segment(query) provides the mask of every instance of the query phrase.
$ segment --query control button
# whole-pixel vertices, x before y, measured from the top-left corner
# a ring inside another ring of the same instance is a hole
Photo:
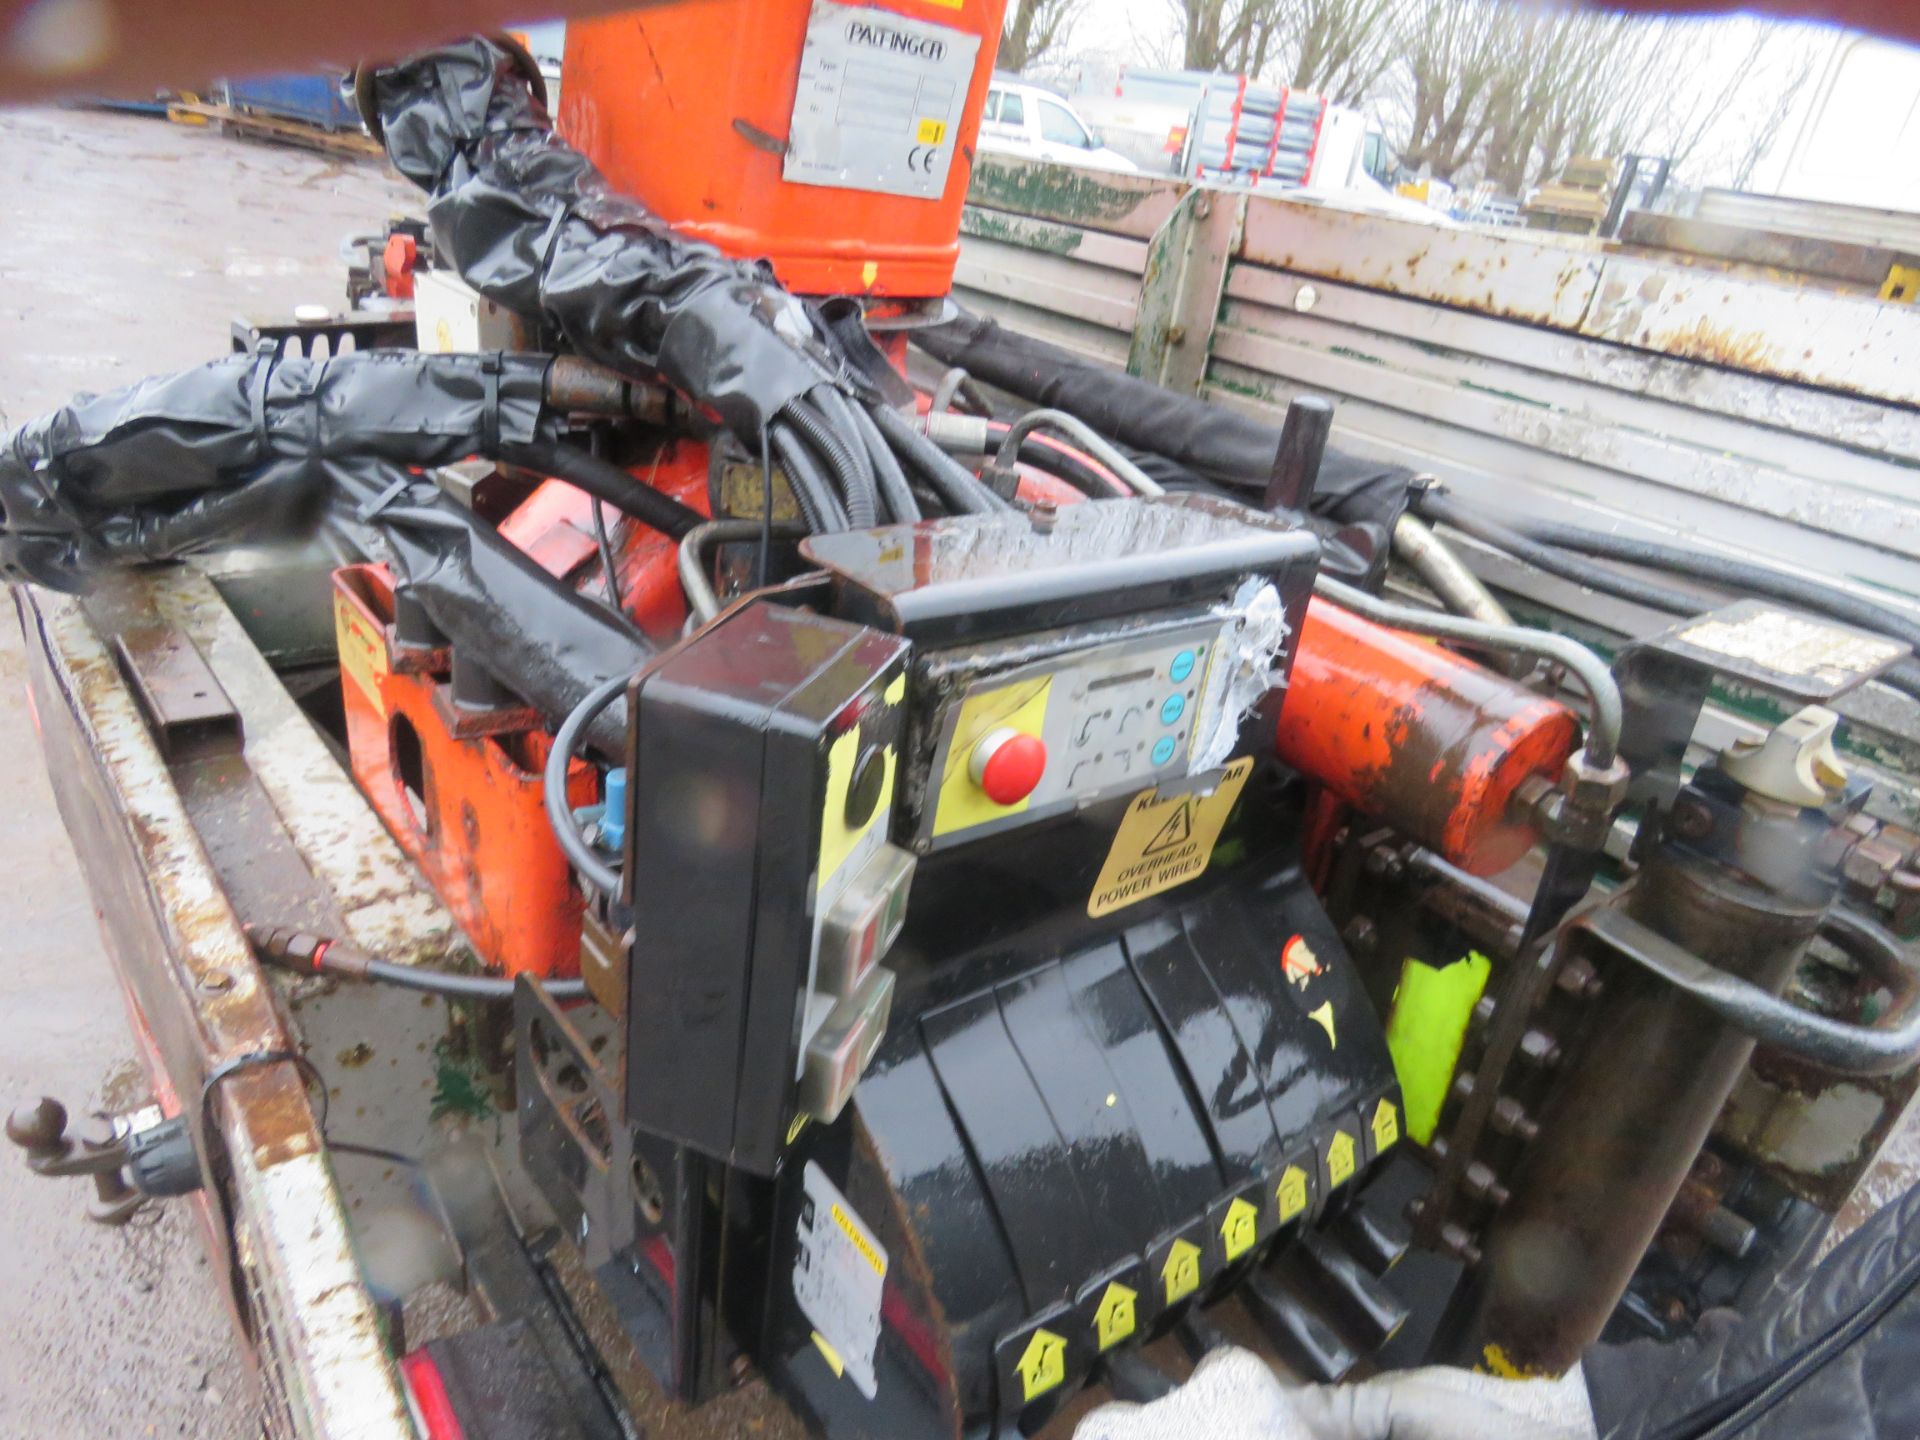
[[[1027,798],[1039,784],[1047,763],[1047,747],[1039,737],[1002,726],[989,733],[976,744],[970,758],[969,773],[991,801],[999,806],[1011,806]]]
[[[1151,752],[1151,761],[1156,766],[1165,765],[1173,759],[1176,749],[1176,743],[1172,736],[1162,736],[1155,744]]]
[[[1184,713],[1185,701],[1183,696],[1176,694],[1167,698],[1161,706],[1159,714],[1163,724],[1171,725],[1178,721]]]
[[[1171,680],[1176,683],[1184,682],[1192,673],[1195,663],[1194,652],[1184,649],[1173,658],[1169,672]]]
[[[849,783],[844,812],[845,822],[849,829],[860,830],[871,819],[878,804],[886,773],[886,749],[881,746],[867,746],[857,757]]]

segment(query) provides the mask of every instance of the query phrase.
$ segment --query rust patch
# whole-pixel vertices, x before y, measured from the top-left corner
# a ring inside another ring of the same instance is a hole
[[[1702,317],[1689,328],[1670,333],[1655,333],[1648,335],[1646,343],[1673,353],[1733,368],[1764,372],[1772,369],[1778,358],[1775,349],[1759,334],[1714,325]]]
[[[374,1048],[363,1040],[340,1051],[336,1057],[337,1063],[346,1068],[360,1068],[369,1063],[374,1056]]]

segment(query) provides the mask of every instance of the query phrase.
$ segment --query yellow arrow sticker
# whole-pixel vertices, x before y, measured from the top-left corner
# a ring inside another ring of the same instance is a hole
[[[1096,1310],[1094,1319],[1099,1350],[1104,1351],[1130,1337],[1135,1332],[1137,1295],[1134,1290],[1116,1280],[1109,1283]]]
[[[1308,1013],[1308,1018],[1321,1025],[1329,1038],[1330,1048],[1337,1048],[1337,1039],[1333,1007],[1331,1001],[1327,1001]]]
[[[1281,1176],[1276,1187],[1276,1196],[1280,1221],[1284,1224],[1301,1215],[1307,1208],[1309,1196],[1307,1175],[1299,1165],[1289,1165]]]
[[[1169,1306],[1196,1292],[1200,1283],[1200,1250],[1198,1246],[1184,1239],[1176,1239],[1172,1243],[1162,1271],[1166,1301]]]
[[[1356,1168],[1356,1142],[1353,1136],[1342,1130],[1335,1132],[1328,1145],[1326,1154],[1329,1181],[1332,1186],[1339,1186],[1352,1177]]]
[[[1376,1153],[1384,1152],[1396,1143],[1399,1137],[1399,1123],[1397,1107],[1388,1099],[1382,1098],[1378,1103],[1371,1119],[1370,1128],[1374,1138]]]
[[[1226,1259],[1231,1262],[1252,1248],[1257,1240],[1258,1209],[1244,1198],[1236,1197],[1230,1204],[1222,1220],[1221,1231]]]
[[[1062,1383],[1065,1375],[1064,1359],[1066,1344],[1065,1338],[1043,1328],[1035,1330],[1016,1367],[1020,1375],[1023,1389],[1023,1403],[1028,1403]]]
[[[1135,795],[1120,823],[1111,848],[1088,901],[1088,915],[1097,918],[1200,877],[1208,868],[1215,845],[1252,769],[1251,758],[1241,758],[1219,772],[1210,791],[1197,790],[1162,800],[1157,789]]]

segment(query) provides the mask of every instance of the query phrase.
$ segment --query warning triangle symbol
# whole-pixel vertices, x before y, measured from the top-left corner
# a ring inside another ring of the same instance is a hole
[[[1189,801],[1183,799],[1141,852],[1142,856],[1151,856],[1186,843],[1192,838],[1192,827]]]

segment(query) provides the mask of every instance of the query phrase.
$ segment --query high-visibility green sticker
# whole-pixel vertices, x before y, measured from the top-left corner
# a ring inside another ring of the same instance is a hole
[[[1407,1135],[1423,1145],[1434,1133],[1457,1066],[1472,1012],[1486,988],[1491,968],[1488,958],[1472,951],[1463,959],[1439,969],[1409,958],[1403,966],[1387,1028],[1388,1043],[1401,1086]]]

